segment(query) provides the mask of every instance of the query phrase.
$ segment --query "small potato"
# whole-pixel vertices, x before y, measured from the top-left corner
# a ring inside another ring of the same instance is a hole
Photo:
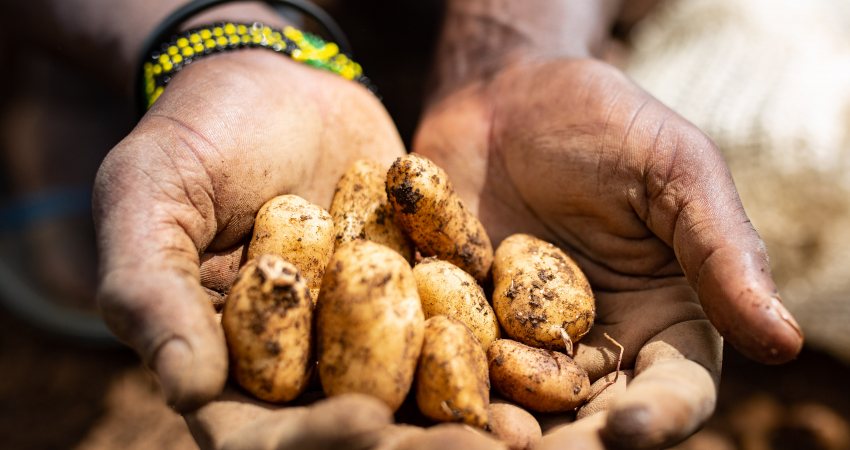
[[[508,445],[511,450],[530,450],[534,448],[542,437],[541,427],[535,417],[520,407],[503,401],[495,401],[490,404],[488,411],[489,423],[489,429],[492,434]]]
[[[336,247],[351,240],[364,239],[384,245],[400,253],[409,262],[413,261],[414,252],[412,244],[394,221],[394,209],[388,204],[385,185],[387,169],[379,164],[369,160],[358,160],[344,173],[337,184],[330,210],[334,223]]]
[[[471,275],[449,262],[433,258],[429,258],[420,262],[414,267],[413,272],[416,279],[417,287],[426,319],[439,315],[444,315],[460,321],[470,329],[478,340],[485,351],[492,341],[500,337],[499,326],[494,311],[488,302],[482,289]]]
[[[595,300],[588,281],[575,262],[560,249],[549,243],[527,234],[515,234],[505,239],[497,249],[493,269],[494,286],[493,305],[499,321],[509,336],[528,345],[556,350],[566,349],[568,353],[572,353],[572,345],[580,340],[591,328],[595,315]]]
[[[275,254],[294,264],[307,281],[312,297],[315,302],[326,265],[334,250],[334,224],[328,212],[300,197],[293,195],[281,195],[270,200],[262,206],[257,215],[247,253],[248,260],[263,254]]]
[[[434,256],[451,262],[466,271],[479,281],[483,281],[487,276],[493,260],[492,244],[482,224],[465,206],[454,190],[445,172],[427,158],[414,154],[410,154],[396,159],[387,174],[386,189],[388,199],[395,211],[397,222],[424,256]]]
[[[422,345],[424,330],[424,319],[411,268],[401,255],[385,246],[364,240],[356,240],[341,245],[331,259],[324,277],[317,306],[317,337],[320,377],[324,391],[329,396],[347,393],[365,393],[381,399],[393,410],[398,409],[410,389]]]
[[[535,348],[507,339],[500,339],[491,344],[487,352],[492,385],[500,394],[526,408],[540,412],[559,412],[571,410],[582,404],[589,397],[590,385],[587,373],[570,358],[559,352]]]
[[[306,283],[293,265],[274,255],[262,255],[258,259],[249,261],[241,270],[228,296],[221,319],[228,347],[232,371],[237,382],[256,397],[271,402],[287,402],[298,396],[307,385],[312,366],[311,356],[311,323],[313,306]]]
[[[479,343],[472,333],[463,323],[445,316],[435,316],[425,321],[425,337],[416,375],[416,401],[422,413],[432,419],[445,422],[461,422],[482,428],[487,425],[487,408],[489,404],[489,380],[486,356]]]

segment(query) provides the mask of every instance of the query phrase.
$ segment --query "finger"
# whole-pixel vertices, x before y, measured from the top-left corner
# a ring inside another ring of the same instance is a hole
[[[707,320],[694,320],[674,325],[656,336],[643,347],[636,360],[635,375],[625,392],[610,402],[605,426],[601,432],[603,440],[610,445],[642,449],[667,447],[683,440],[699,429],[714,411],[722,357],[722,342],[717,332]]]
[[[199,282],[198,253],[214,236],[216,227],[208,179],[202,170],[193,171],[193,165],[175,162],[175,156],[149,139],[130,137],[112,151],[101,166],[96,182],[93,202],[101,261],[101,280],[97,299],[104,319],[114,333],[138,352],[145,364],[156,372],[166,399],[170,405],[181,411],[193,409],[215,397],[222,390],[227,374],[227,360],[223,332],[215,320],[213,308]]]
[[[782,363],[794,358],[801,349],[803,338],[799,327],[781,302],[771,275],[764,245],[745,213],[729,171],[720,153],[710,140],[682,119],[671,116],[653,132],[652,155],[643,175],[647,185],[648,211],[645,219],[652,230],[673,247],[687,277],[697,293],[709,319],[736,348],[749,357],[765,363]]]
[[[680,283],[649,290],[630,292],[596,292],[597,321],[588,335],[579,342],[574,359],[583,368],[587,371],[592,382],[617,370],[619,348],[606,338],[606,334],[620,343],[624,348],[622,367],[633,367],[638,354],[647,342],[672,324],[706,318],[692,290],[682,279]]]
[[[203,449],[214,449],[221,448],[226,438],[232,434],[240,433],[242,429],[252,423],[264,420],[275,413],[274,409],[269,405],[248,397],[231,388],[226,388],[218,398],[196,410],[184,415],[188,428],[199,447]],[[306,408],[302,407],[286,408],[286,414],[294,418],[306,413]],[[279,414],[279,420],[284,420]]]
[[[404,441],[413,437],[424,433],[425,429],[417,426],[409,425],[402,425],[392,424],[382,430],[378,439],[378,442],[372,450],[391,450],[395,449]]]
[[[392,422],[392,413],[384,403],[372,397],[359,394],[347,394],[320,401],[308,408],[303,412],[294,413],[289,409],[282,409],[274,412],[227,436],[221,446],[222,450],[250,450],[273,449],[290,450],[309,450],[347,448],[356,450],[372,448],[380,439],[382,430]]]
[[[611,402],[625,393],[628,385],[634,374],[634,370],[627,370],[611,373],[599,379],[591,385],[590,392],[589,401],[582,406],[578,411],[576,417],[579,420],[584,419],[594,414],[607,411]]]
[[[412,435],[398,442],[391,450],[430,450],[434,449],[447,450],[507,450],[507,445],[469,426],[453,424],[442,424],[429,428],[425,432]]]
[[[601,439],[600,432],[606,421],[606,413],[602,412],[564,426],[560,427],[548,434],[544,435],[537,450],[603,450],[607,448]]]

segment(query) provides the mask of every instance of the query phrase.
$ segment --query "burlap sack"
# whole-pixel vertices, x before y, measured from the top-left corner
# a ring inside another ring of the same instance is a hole
[[[823,349],[850,362],[850,317],[850,2],[841,0],[672,0],[661,3],[632,33],[633,50],[625,69],[640,85],[709,134],[720,146],[731,168],[747,212],[769,247],[773,269],[786,304],[799,320],[810,345]]]

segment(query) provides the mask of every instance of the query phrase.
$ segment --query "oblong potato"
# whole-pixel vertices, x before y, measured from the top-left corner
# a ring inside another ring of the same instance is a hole
[[[262,255],[257,259],[248,261],[242,269],[228,295],[221,318],[228,347],[232,373],[239,384],[258,398],[272,402],[287,402],[298,396],[307,385],[313,364],[310,358],[312,347],[311,342],[312,304],[306,282],[294,266],[276,255]]]
[[[569,357],[559,352],[530,347],[512,340],[501,339],[492,343],[487,352],[491,383],[496,390],[507,398],[529,409],[540,412],[559,412],[571,410],[582,404],[589,397],[590,387],[588,374]]]
[[[489,431],[507,445],[510,450],[532,450],[542,438],[542,431],[537,419],[527,411],[513,404],[498,400],[493,400],[488,408],[489,426]]]
[[[439,314],[425,321],[425,337],[416,375],[416,400],[421,412],[426,416],[437,421],[450,422],[462,422],[472,426],[485,427],[488,421],[487,410],[489,403],[489,376],[486,356],[479,342],[468,328],[462,322]]]
[[[493,260],[492,244],[482,224],[466,207],[454,190],[445,172],[427,158],[414,154],[410,154],[399,158],[394,162],[387,173],[386,188],[387,196],[395,211],[397,222],[424,256],[434,256],[451,262],[471,274],[476,280],[481,281],[486,278]]]
[[[329,213],[322,208],[296,195],[282,195],[273,198],[264,204],[258,211],[247,253],[247,258],[252,259],[263,254],[275,254],[294,264],[307,281],[312,297],[315,303],[326,265],[334,250],[334,224]]]
[[[364,239],[384,245],[400,253],[409,262],[413,261],[414,252],[412,244],[394,220],[394,209],[388,203],[385,184],[387,168],[371,160],[356,160],[342,176],[337,184],[330,210],[335,229],[335,241],[336,247],[351,240]]]
[[[394,411],[400,406],[411,386],[416,364],[421,351],[424,331],[424,318],[411,268],[405,259],[396,252],[380,244],[358,239],[341,245],[333,255],[324,277],[317,306],[317,343],[319,362],[319,374],[325,393],[330,396],[346,393],[363,393],[372,395],[382,400]]]
[[[499,246],[495,254],[493,269],[494,288],[493,305],[499,321],[509,336],[531,346],[561,350],[579,341],[591,328],[595,315],[595,300],[588,281],[574,261],[556,246],[528,234],[514,234],[505,239]],[[565,344],[564,331],[569,337],[569,343]]]
[[[433,258],[428,258],[418,263],[413,269],[422,306],[426,319],[440,315],[444,315],[460,321],[470,329],[478,340],[485,351],[492,341],[499,338],[500,334],[499,326],[495,314],[482,289],[471,275],[449,262]]]

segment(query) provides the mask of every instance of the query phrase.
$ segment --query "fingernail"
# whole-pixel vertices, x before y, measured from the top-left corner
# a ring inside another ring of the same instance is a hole
[[[179,408],[184,392],[183,382],[190,367],[194,355],[191,349],[183,339],[179,338],[172,338],[160,347],[154,359],[153,368],[158,375],[162,390],[168,405],[173,408]]]
[[[778,295],[774,295],[771,299],[771,303],[772,307],[776,310],[781,319],[793,329],[800,338],[803,338],[803,333],[799,325],[794,318],[790,313],[784,306],[781,301],[781,299]]]

